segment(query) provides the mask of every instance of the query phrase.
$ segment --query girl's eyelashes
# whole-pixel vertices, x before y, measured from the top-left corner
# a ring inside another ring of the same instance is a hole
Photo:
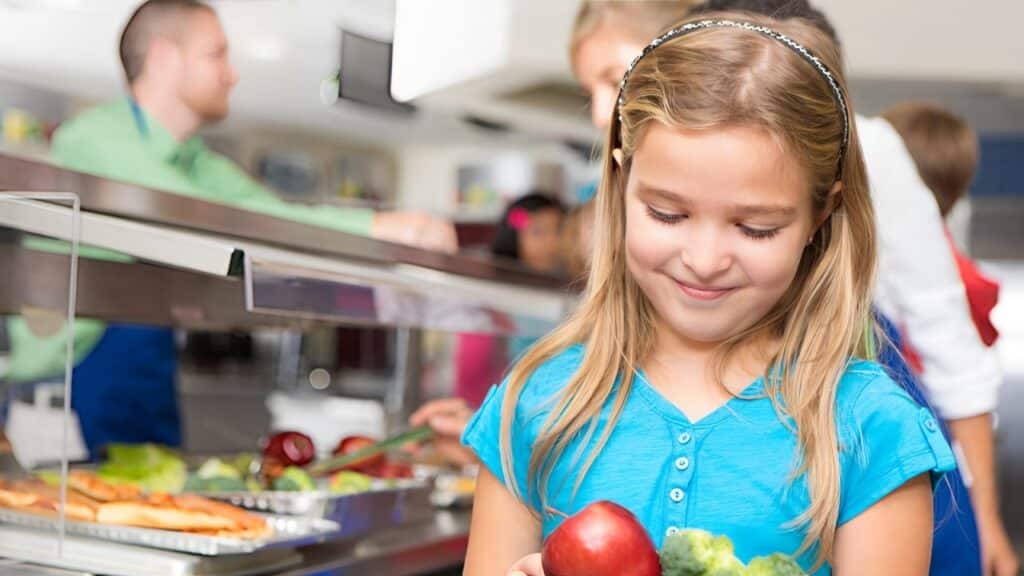
[[[680,214],[662,211],[657,209],[650,205],[646,205],[646,209],[650,217],[659,222],[670,225],[677,224],[689,217],[685,214]],[[753,227],[742,224],[737,224],[737,226],[746,237],[759,240],[772,238],[780,232],[781,228],[771,228],[769,229]]]
[[[668,213],[655,209],[652,205],[647,205],[646,208],[649,216],[658,221],[667,224],[675,224],[685,219],[687,215],[681,214]]]
[[[741,224],[736,225],[741,229],[742,233],[748,237],[754,239],[768,239],[777,235],[781,229],[780,228],[764,229],[751,227]]]

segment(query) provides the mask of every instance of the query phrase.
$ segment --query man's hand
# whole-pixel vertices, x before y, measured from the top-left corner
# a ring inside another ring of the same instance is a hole
[[[371,233],[373,238],[439,252],[450,253],[456,252],[458,248],[457,239],[453,223],[422,212],[378,212],[374,217]]]

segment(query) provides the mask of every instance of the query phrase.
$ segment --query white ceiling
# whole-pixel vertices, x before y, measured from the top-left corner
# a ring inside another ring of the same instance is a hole
[[[242,77],[232,96],[232,116],[227,127],[251,124],[279,126],[343,140],[382,145],[452,140],[465,141],[480,137],[478,132],[449,115],[427,114],[399,118],[350,103],[325,104],[320,97],[320,81],[338,71],[341,27],[374,37],[390,38],[393,30],[393,2],[389,0],[213,0],[232,44],[232,58]],[[0,77],[11,81],[65,93],[90,101],[108,100],[124,93],[115,45],[121,28],[138,0],[0,0],[0,17],[4,33],[0,34]]]
[[[869,112],[897,98],[926,97],[947,101],[985,130],[1024,131],[1024,40],[1017,27],[1024,19],[1024,0],[973,0],[969,3],[944,0],[816,0],[835,19],[844,43],[855,88],[855,102]],[[390,38],[394,20],[394,0],[214,0],[232,43],[233,57],[242,77],[233,97],[232,124],[278,125],[331,137],[387,146],[450,142],[471,142],[484,137],[449,113],[418,114],[413,120],[399,119],[350,104],[326,106],[319,97],[321,80],[337,71],[340,26],[372,36]],[[138,0],[0,0],[0,77],[99,101],[118,96],[122,89],[116,58],[116,41],[122,24]],[[563,49],[533,64],[537,79],[570,81]],[[550,11],[566,21],[553,24],[567,32],[572,11],[562,4],[574,5],[579,0],[546,0],[559,3],[559,10]],[[529,30],[517,30],[511,41],[530,42]]]

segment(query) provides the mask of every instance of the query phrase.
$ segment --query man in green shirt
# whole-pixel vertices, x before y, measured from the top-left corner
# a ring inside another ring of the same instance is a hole
[[[315,207],[287,203],[252,179],[232,161],[208,149],[196,132],[227,117],[229,96],[239,77],[229,58],[228,41],[214,9],[198,0],[147,0],[132,14],[120,38],[119,54],[130,93],[123,98],[88,111],[61,126],[54,137],[52,154],[56,163],[72,169],[335,230],[447,252],[457,249],[453,225],[423,213]],[[98,383],[88,382],[92,377],[125,383],[120,389],[101,391],[108,399],[147,393],[152,400],[143,407],[173,399],[173,390],[166,390],[168,380],[173,388],[173,362],[165,362],[167,354],[154,354],[154,349],[174,350],[169,331],[122,326],[107,328],[100,322],[85,319],[75,324],[76,397],[97,392]],[[19,317],[7,322],[12,344],[8,377],[15,381],[30,381],[60,376],[67,330],[43,335]],[[179,436],[169,433],[151,438],[144,433],[120,435],[117,429],[124,423],[107,423],[97,432],[84,411],[100,411],[103,405],[87,406],[74,399],[90,450],[103,441],[139,441],[149,439],[171,443]],[[177,408],[164,406],[163,415],[149,415],[151,419],[164,419]],[[83,256],[104,257],[104,252],[83,250]],[[130,379],[153,381],[140,387]],[[145,365],[132,370],[131,362]]]

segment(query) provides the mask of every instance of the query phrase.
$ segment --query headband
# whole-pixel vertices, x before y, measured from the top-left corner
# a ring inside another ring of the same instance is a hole
[[[814,67],[817,72],[826,80],[832,91],[834,100],[841,114],[842,124],[842,140],[840,146],[837,180],[841,177],[842,167],[848,145],[850,122],[844,94],[835,76],[823,62],[801,44],[789,37],[769,28],[743,21],[721,20],[703,20],[689,23],[670,30],[658,37],[645,47],[641,53],[632,60],[620,84],[616,111],[620,124],[622,123],[622,108],[624,104],[624,90],[635,67],[639,61],[663,43],[700,30],[715,28],[734,28],[752,31],[777,41],[789,48]]]

